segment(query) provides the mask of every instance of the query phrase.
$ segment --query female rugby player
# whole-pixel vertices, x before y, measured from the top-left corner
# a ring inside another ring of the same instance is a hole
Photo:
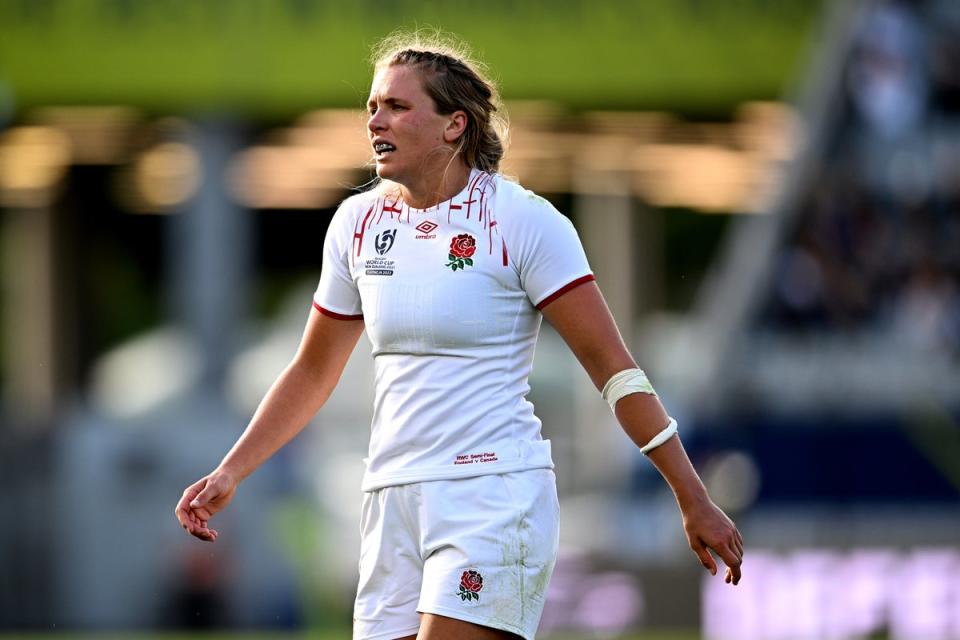
[[[505,131],[497,90],[477,65],[448,45],[422,42],[416,37],[388,39],[376,55],[368,106],[368,133],[379,181],[375,188],[346,199],[336,212],[325,238],[321,278],[298,352],[267,393],[244,433],[215,470],[186,489],[176,508],[177,519],[190,534],[211,542],[218,538],[208,521],[231,501],[239,483],[302,429],[330,396],[364,328],[371,340],[376,373],[374,415],[365,475],[359,587],[354,612],[355,640],[470,640],[535,637],[557,551],[559,511],[549,442],[541,439],[540,424],[525,396],[541,317],[545,317],[562,336],[611,407],[624,430],[657,467],[675,493],[690,546],[711,574],[718,570],[710,549],[727,565],[725,581],[738,583],[744,543],[734,524],[710,499],[676,435],[676,426],[624,344],[592,274],[574,227],[547,202],[498,173]]]

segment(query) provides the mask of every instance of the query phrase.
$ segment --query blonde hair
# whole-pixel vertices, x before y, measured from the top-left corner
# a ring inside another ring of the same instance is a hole
[[[422,76],[424,89],[433,101],[437,112],[446,115],[459,110],[466,112],[468,122],[455,150],[469,167],[492,173],[497,172],[504,153],[509,127],[497,87],[489,77],[483,64],[471,58],[466,46],[446,34],[419,30],[414,32],[396,31],[379,42],[374,48],[372,58],[375,73],[392,66],[408,65],[418,70]]]

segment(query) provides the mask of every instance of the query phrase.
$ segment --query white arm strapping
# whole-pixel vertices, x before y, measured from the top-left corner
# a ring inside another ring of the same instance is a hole
[[[604,386],[602,393],[603,398],[609,403],[611,410],[615,410],[616,403],[625,396],[636,393],[656,394],[646,375],[642,369],[634,368],[621,371],[610,378]]]
[[[676,420],[671,417],[668,425],[661,431],[657,434],[645,445],[640,449],[643,454],[647,454],[652,450],[663,444],[678,433],[678,426]]]
[[[615,410],[616,403],[625,396],[635,393],[645,393],[653,395],[657,395],[643,370],[638,368],[624,370],[612,376],[604,386],[602,393],[603,398],[609,403],[611,410]],[[678,426],[676,421],[671,417],[668,425],[641,448],[641,452],[645,454],[663,444],[678,433]]]

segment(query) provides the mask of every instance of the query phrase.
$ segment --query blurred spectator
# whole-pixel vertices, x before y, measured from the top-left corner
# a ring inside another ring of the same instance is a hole
[[[909,348],[933,352],[945,346],[956,352],[960,352],[960,300],[956,279],[932,261],[926,261],[916,264],[893,304],[892,331]]]
[[[218,565],[206,550],[193,549],[182,558],[182,569],[164,605],[164,610],[161,616],[160,626],[184,629],[206,629],[223,627],[228,622],[226,603],[223,595],[224,591]]]
[[[929,3],[931,34],[930,64],[932,79],[932,98],[935,108],[945,113],[955,115],[960,113],[960,37],[960,4],[954,0],[934,0]]]
[[[847,75],[848,109],[839,125],[836,144],[821,168],[777,264],[767,322],[776,328],[789,331],[878,331],[899,347],[960,355],[960,113],[955,102],[960,84],[960,65],[945,60],[960,61],[960,3],[931,0],[927,2],[875,2],[866,11],[848,62]],[[928,109],[928,96],[937,101]]]
[[[860,29],[849,71],[850,95],[859,115],[874,135],[893,138],[906,134],[919,125],[924,115],[928,87],[926,82],[923,54],[924,33],[914,14],[904,4],[891,2],[871,5]]]

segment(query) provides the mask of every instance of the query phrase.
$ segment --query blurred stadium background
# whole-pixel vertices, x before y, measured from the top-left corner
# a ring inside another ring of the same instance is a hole
[[[499,76],[514,127],[505,169],[572,217],[622,330],[680,424],[684,441],[715,498],[737,521],[748,543],[743,583],[734,590],[706,577],[685,544],[673,500],[653,469],[624,438],[583,372],[548,327],[541,336],[531,395],[554,446],[562,495],[563,549],[541,627],[543,638],[692,638],[754,640],[877,638],[946,640],[960,637],[960,5],[954,0],[894,1],[719,0],[467,2],[273,0],[0,0],[0,636],[184,632],[183,638],[250,637],[347,637],[358,547],[359,485],[372,385],[368,342],[362,340],[335,395],[304,434],[250,479],[220,523],[221,541],[209,546],[183,536],[171,513],[182,488],[217,463],[295,347],[319,272],[322,238],[336,203],[369,179],[363,115],[370,45],[396,27],[441,27],[466,39]]]

